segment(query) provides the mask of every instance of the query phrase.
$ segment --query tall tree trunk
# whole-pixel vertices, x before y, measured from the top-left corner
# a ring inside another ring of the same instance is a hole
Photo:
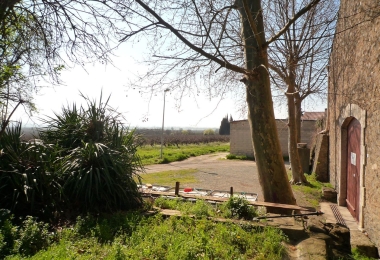
[[[278,203],[291,204],[296,204],[296,203],[286,171],[282,155],[275,121],[268,69],[268,60],[266,48],[262,48],[259,43],[265,43],[265,37],[261,7],[261,1],[249,1],[249,8],[247,13],[242,0],[236,0],[235,4],[238,8],[240,12],[242,20],[242,35],[245,53],[246,68],[250,71],[242,81],[245,83],[246,87],[248,110],[248,117],[251,129],[251,133],[260,183],[262,188],[265,201]],[[249,22],[248,12],[255,18],[255,27],[259,33],[255,34]],[[271,209],[270,212],[284,213],[286,210]]]
[[[296,122],[297,136],[297,143],[300,143],[301,141],[301,122],[302,110],[301,106],[302,102],[299,92],[298,92],[294,94],[295,104],[295,118]]]
[[[296,114],[296,110],[294,94],[295,90],[295,86],[289,81],[286,97],[287,95],[288,107],[288,139],[289,155],[291,159],[290,161],[291,165],[292,177],[291,184],[299,183],[307,183],[306,177],[304,175],[299,156],[297,146],[297,135]]]

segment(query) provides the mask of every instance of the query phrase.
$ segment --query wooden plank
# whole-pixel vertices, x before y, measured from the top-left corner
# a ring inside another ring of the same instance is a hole
[[[292,205],[275,203],[256,201],[248,201],[249,204],[253,206],[260,206],[278,208],[294,210],[307,211],[315,211],[315,209],[300,206],[296,205]],[[200,199],[219,202],[225,202],[229,200],[229,198],[224,198],[209,196],[200,196],[188,194],[179,194],[179,196],[177,197],[186,198]],[[143,194],[155,195],[164,196],[173,196],[174,198],[175,194],[174,193],[166,192],[151,191],[149,192],[143,192]]]

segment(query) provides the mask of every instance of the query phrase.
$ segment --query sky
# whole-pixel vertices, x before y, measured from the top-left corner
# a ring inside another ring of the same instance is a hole
[[[149,101],[147,96],[141,96],[138,91],[127,88],[129,78],[144,70],[143,66],[135,62],[136,58],[125,53],[139,53],[139,49],[133,50],[131,46],[125,46],[116,51],[113,61],[113,65],[95,64],[87,64],[84,68],[76,67],[62,71],[61,78],[64,85],[51,86],[43,88],[34,100],[37,106],[38,112],[29,117],[23,109],[19,107],[12,120],[22,120],[23,126],[32,127],[41,125],[39,118],[47,116],[53,116],[54,112],[59,113],[64,106],[74,103],[78,105],[84,103],[84,99],[80,96],[80,92],[92,100],[98,100],[102,91],[104,99],[111,95],[109,104],[123,114],[126,120],[126,124],[133,128],[162,128],[164,93],[155,96]],[[196,101],[192,98],[184,98],[179,112],[175,107],[175,101],[170,91],[165,94],[165,128],[183,129],[198,128],[206,128],[218,129],[223,118],[227,114],[232,115],[234,120],[246,119],[246,116],[237,111],[236,100],[227,95],[224,100],[214,99],[210,100],[199,96]],[[275,108],[275,118],[287,118],[285,107]],[[323,111],[324,107],[317,107],[313,111]]]
[[[61,75],[61,79],[65,84],[56,86],[44,87],[34,99],[38,110],[30,119],[23,109],[18,109],[13,119],[18,121],[20,118],[25,126],[35,126],[40,124],[38,119],[45,116],[52,116],[54,112],[60,112],[62,107],[73,103],[80,104],[84,104],[84,99],[80,96],[80,92],[87,96],[92,100],[98,100],[102,91],[104,100],[111,94],[109,104],[119,112],[123,113],[128,125],[132,127],[145,128],[161,128],[162,124],[164,97],[164,94],[155,96],[149,101],[147,96],[142,97],[138,92],[127,88],[128,78],[136,74],[141,65],[137,64],[132,57],[124,56],[119,53],[119,57],[113,58],[113,65],[91,64],[87,64],[85,68],[77,67],[63,71]],[[219,99],[215,99],[211,100],[199,97],[196,102],[191,98],[185,98],[179,112],[175,107],[175,102],[170,91],[166,93],[165,102],[165,128],[212,128],[214,129],[219,128],[222,118],[227,114],[231,114],[234,119],[246,119],[246,117],[239,117],[232,99],[227,98],[223,100],[218,104]],[[143,120],[147,115],[148,121]]]

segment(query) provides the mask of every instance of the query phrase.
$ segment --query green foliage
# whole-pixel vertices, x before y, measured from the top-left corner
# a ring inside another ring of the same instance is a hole
[[[75,105],[63,109],[61,114],[57,114],[45,121],[46,127],[40,131],[40,137],[44,142],[57,145],[61,149],[63,174],[66,178],[63,187],[63,191],[72,207],[82,212],[96,212],[113,211],[123,209],[129,209],[141,205],[141,200],[134,177],[139,180],[138,172],[142,170],[141,162],[137,154],[137,144],[134,132],[124,127],[119,114],[112,109],[108,107],[108,99],[104,102],[101,95],[99,101],[92,101],[82,95],[88,106],[77,109]]]
[[[183,130],[182,129],[181,134],[185,135],[189,135],[191,131],[192,130]]]
[[[250,220],[257,216],[257,213],[254,207],[250,206],[247,200],[241,197],[238,197],[234,196],[236,197],[231,197],[224,206],[225,211],[224,216],[230,218],[236,218],[240,219],[243,218],[249,220]]]
[[[183,184],[181,185],[186,185],[199,182],[197,181],[199,180],[195,177],[195,173],[198,171],[195,169],[183,169],[179,170],[175,170],[158,172],[146,174],[142,175],[142,182],[145,183],[149,183],[159,185],[164,185],[171,186],[175,185],[175,182],[179,182]]]
[[[6,217],[2,217],[0,224],[0,258],[3,259],[7,256],[13,254],[13,253],[22,255],[23,256],[29,256],[33,255],[39,251],[48,247],[50,243],[51,238],[48,231],[48,225],[42,222],[37,222],[33,217],[29,216],[22,222],[21,226],[18,227],[13,224],[13,218],[10,214]]]
[[[159,215],[145,218],[136,213],[129,212],[110,215],[103,215],[96,218],[89,216],[78,218],[76,224],[72,227],[64,227],[58,232],[51,232],[54,243],[48,236],[45,225],[30,218],[26,219],[19,232],[14,244],[24,247],[14,247],[23,251],[13,251],[14,255],[9,254],[7,259],[20,259],[28,255],[32,259],[281,259],[285,252],[282,243],[287,239],[279,230],[272,228],[248,228],[230,223],[216,223],[205,218],[195,219],[187,217],[177,218],[164,218]],[[199,207],[201,212],[205,213],[203,201],[198,204],[194,203],[195,207]],[[38,247],[45,250],[37,250]],[[30,242],[28,247],[26,241]]]
[[[168,146],[164,148],[164,157],[162,161],[160,158],[160,146],[146,146],[138,148],[138,154],[140,157],[143,165],[155,164],[162,163],[168,163],[176,161],[180,161],[188,158],[211,153],[218,152],[228,152],[230,147],[228,143],[223,143],[216,142],[212,143],[204,144],[194,145],[196,144],[182,146],[179,148],[175,146]]]
[[[219,130],[219,134],[222,135],[230,135],[230,122],[233,121],[231,114],[230,117],[230,121],[228,118],[228,114],[222,119],[221,124]]]
[[[196,217],[197,218],[216,216],[217,212],[216,213],[216,208],[214,207],[209,203],[203,200],[197,200],[195,203],[191,202],[186,202],[176,199],[169,199],[161,197],[160,197],[155,200],[154,205],[157,207],[164,209],[168,209],[179,210],[182,214],[187,215],[192,215]]]
[[[17,235],[17,228],[12,224],[13,216],[11,215],[9,210],[0,209],[0,259],[2,259],[6,256],[12,253]]]
[[[34,254],[43,249],[47,248],[49,244],[49,238],[48,225],[42,222],[38,222],[32,217],[28,216],[24,221],[19,231],[18,239],[15,242],[15,251],[25,256],[29,256]]]
[[[308,182],[307,184],[301,185],[293,185],[292,187],[294,191],[298,191],[303,193],[303,198],[304,196],[305,200],[309,202],[311,206],[316,207],[318,207],[320,202],[322,198],[322,187],[328,187],[332,188],[332,185],[329,183],[323,183],[316,180],[316,175],[314,174],[310,174],[312,175],[305,175]],[[288,172],[288,176],[290,176],[291,172]]]
[[[280,259],[284,251],[281,242],[285,239],[279,233],[275,234],[268,230],[261,232],[248,232],[238,226],[231,224],[214,223],[205,219],[199,220],[184,217],[182,218],[170,218],[166,220],[158,216],[150,219],[139,227],[126,242],[126,246],[129,250],[125,250],[128,259],[247,259]],[[272,251],[267,251],[270,245]],[[267,240],[268,245],[264,245]]]
[[[83,217],[78,216],[73,229],[75,234],[70,234],[69,238],[70,237],[84,238],[88,237],[92,237],[96,238],[99,243],[106,243],[113,242],[116,237],[123,235],[130,235],[139,223],[141,220],[141,216],[135,212],[131,212],[125,213],[118,212],[108,216],[103,216],[99,218],[96,218],[90,215]]]
[[[352,248],[352,252],[351,259],[356,260],[374,260],[378,258],[376,258],[368,257],[362,254],[358,248],[354,248],[353,250]]]
[[[154,204],[156,206],[163,209],[178,209],[179,205],[178,200],[176,199],[169,199],[162,197],[158,197],[160,198],[155,199]]]
[[[61,165],[57,160],[58,154],[56,147],[38,142],[25,143],[20,140],[21,134],[21,124],[15,124],[7,129],[0,141],[0,149],[2,152],[0,156],[0,181],[2,184],[0,187],[0,203],[3,207],[11,210],[15,215],[32,215],[39,216],[44,215],[48,218],[52,217],[56,211],[60,211],[61,186],[62,182]]]
[[[180,211],[186,213],[184,214],[189,214],[193,215],[197,218],[201,218],[206,217],[215,216],[216,212],[215,208],[210,205],[211,204],[203,200],[198,200],[194,203],[193,203],[192,207],[182,207],[182,211]]]
[[[166,209],[179,210],[182,214],[187,215],[193,215],[198,218],[207,217],[219,217],[243,219],[251,220],[258,215],[254,207],[250,206],[248,202],[245,198],[239,197],[231,197],[228,201],[223,203],[219,205],[212,205],[208,202],[203,200],[197,200],[195,203],[186,201],[182,201],[178,199],[172,199],[160,197],[155,200],[154,205],[159,208]]]
[[[202,133],[205,135],[215,135],[215,131],[212,129],[207,129]]]
[[[137,185],[140,180],[138,173],[143,170],[137,151],[137,144],[134,132],[124,127],[119,115],[106,104],[100,96],[99,102],[91,101],[86,98],[87,106],[77,109],[75,105],[63,109],[62,114],[58,114],[44,121],[46,127],[40,130],[40,141],[28,142],[21,142],[21,123],[8,128],[4,135],[0,140],[0,195],[0,204],[4,208],[11,210],[16,216],[24,216],[29,215],[38,216],[44,219],[54,219],[68,213],[105,212],[130,209],[141,206],[141,200]]]
[[[255,158],[254,157],[250,157],[245,155],[240,155],[228,154],[226,157],[226,159],[233,160],[255,160]]]

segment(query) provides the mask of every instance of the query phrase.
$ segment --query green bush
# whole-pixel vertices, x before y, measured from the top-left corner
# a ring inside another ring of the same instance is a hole
[[[84,217],[78,216],[75,224],[73,228],[74,234],[70,234],[78,237],[79,238],[91,237],[91,236],[96,238],[98,242],[103,243],[113,242],[115,238],[121,235],[130,235],[139,223],[141,219],[141,215],[137,214],[136,212],[122,213],[118,212],[108,216],[106,215],[96,218],[90,215]]]
[[[189,158],[187,155],[183,154],[178,154],[180,155],[177,155],[176,161],[182,161]]]
[[[233,160],[235,159],[240,160],[255,160],[254,156],[239,155],[229,154],[227,156],[226,154],[226,159]]]
[[[141,161],[137,153],[137,141],[134,132],[125,127],[120,115],[108,106],[108,99],[104,102],[101,96],[98,102],[90,100],[82,95],[86,101],[87,107],[82,106],[78,109],[75,105],[62,109],[62,113],[49,118],[44,121],[46,127],[40,130],[40,138],[46,143],[53,144],[59,147],[62,155],[60,160],[65,181],[63,187],[63,192],[69,203],[71,208],[80,212],[100,212],[130,209],[141,206],[141,198],[134,178],[141,180],[137,172],[142,171]]]
[[[38,222],[29,215],[24,221],[19,233],[18,239],[15,242],[15,251],[22,255],[27,256],[33,255],[39,251],[48,247],[49,245],[49,238],[48,225],[42,222]]]
[[[4,259],[5,257],[13,252],[14,244],[15,239],[16,241],[17,235],[17,229],[12,223],[13,216],[11,215],[9,210],[1,209],[0,210],[0,259]]]
[[[215,210],[211,204],[203,200],[197,200],[193,206],[194,207],[189,207],[187,208],[192,209],[187,213],[189,214],[193,214],[196,218],[209,217],[214,215]],[[184,211],[186,212],[187,211],[183,209],[183,211]]]
[[[230,218],[239,218],[239,219],[243,218],[249,220],[257,216],[257,213],[254,207],[250,206],[247,200],[241,197],[238,197],[234,196],[236,197],[232,197],[222,206],[224,213],[225,217]]]
[[[202,133],[205,135],[215,135],[215,131],[212,129],[207,129]]]
[[[179,205],[178,200],[176,199],[169,199],[162,197],[160,197],[156,199],[155,198],[154,205],[163,209],[178,209]]]
[[[134,132],[124,127],[122,119],[118,113],[108,106],[108,99],[105,103],[100,96],[99,102],[91,101],[86,97],[87,106],[78,108],[74,105],[62,109],[62,113],[44,120],[45,127],[39,130],[39,136],[42,141],[32,142],[21,142],[21,124],[10,125],[0,140],[0,205],[4,208],[11,210],[16,217],[31,215],[50,220],[60,218],[65,213],[65,217],[88,212],[96,213],[130,209],[140,207],[142,203],[136,182],[140,181],[139,173],[143,168],[137,152],[137,138]]]

